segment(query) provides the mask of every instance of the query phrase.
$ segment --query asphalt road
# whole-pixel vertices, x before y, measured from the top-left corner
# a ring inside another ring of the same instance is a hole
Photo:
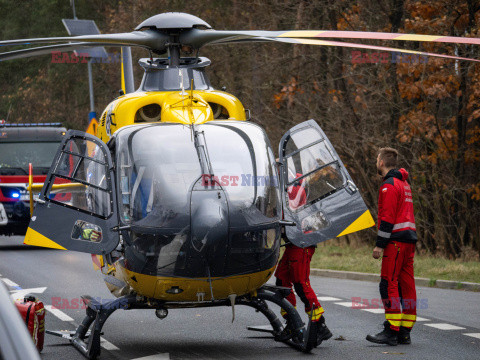
[[[267,325],[267,320],[249,308],[237,306],[235,322],[231,324],[231,308],[190,309],[171,310],[169,316],[163,320],[156,318],[152,310],[119,310],[112,315],[104,327],[101,359],[251,359],[309,359],[313,358],[352,359],[480,359],[480,293],[428,288],[417,288],[417,294],[423,307],[418,312],[419,319],[412,332],[412,344],[393,347],[371,344],[364,339],[367,334],[379,332],[383,317],[381,310],[352,308],[352,297],[370,300],[379,298],[377,283],[313,277],[311,281],[325,310],[327,323],[334,336],[310,354],[303,354],[281,343],[276,343],[267,335],[246,330],[247,325]],[[105,286],[100,273],[94,271],[89,254],[34,248],[23,246],[21,237],[0,237],[0,276],[12,292],[24,289],[34,289],[45,305],[62,304],[60,311],[47,312],[47,329],[58,330],[73,330],[84,316],[85,310],[75,308],[80,295],[86,294],[103,299],[113,298]],[[64,339],[47,335],[41,359],[84,359],[81,355]]]

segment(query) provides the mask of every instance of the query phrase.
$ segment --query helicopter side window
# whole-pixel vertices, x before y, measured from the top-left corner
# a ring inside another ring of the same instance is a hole
[[[324,140],[318,141],[318,137],[314,138],[315,133],[307,130],[302,130],[292,134],[293,135],[287,141],[285,146],[286,160],[287,164],[286,169],[288,173],[287,192],[287,201],[291,210],[299,210],[306,205],[321,199],[335,192],[344,186],[345,179],[338,162],[334,157],[332,152]]]
[[[78,138],[71,138],[62,150],[61,155],[52,173],[52,177],[45,198],[50,201],[88,213],[105,218],[109,217],[112,213],[111,200],[111,194],[109,185],[108,168],[103,151],[93,141],[85,140]]]

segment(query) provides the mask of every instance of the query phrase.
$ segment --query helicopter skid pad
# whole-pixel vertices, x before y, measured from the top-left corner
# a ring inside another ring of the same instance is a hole
[[[249,326],[248,325],[247,330],[260,332],[269,333],[273,335],[275,333],[271,325],[260,325],[258,326]]]
[[[51,335],[64,338],[65,339],[71,340],[75,334],[77,332],[75,331],[62,330],[58,331],[50,330],[47,329],[45,332],[50,335]],[[85,338],[88,338],[90,334],[90,330],[89,329],[85,335]],[[100,335],[103,335],[103,332],[101,332]]]

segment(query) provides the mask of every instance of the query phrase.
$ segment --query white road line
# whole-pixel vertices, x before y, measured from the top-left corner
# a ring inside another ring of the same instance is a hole
[[[169,360],[170,358],[169,353],[162,353],[160,354],[152,355],[144,357],[133,359],[131,360]]]
[[[72,321],[75,320],[60,310],[52,307],[52,305],[45,305],[45,309],[46,309],[59,319],[63,321]]]
[[[106,340],[105,338],[101,337],[100,339],[100,343],[103,348],[107,350],[113,351],[117,350],[121,350],[113,344]]]
[[[420,317],[416,316],[418,317],[416,317],[416,322],[430,321],[431,320],[426,318]]]
[[[40,287],[38,288],[31,288],[27,289],[15,290],[11,291],[11,297],[16,300],[17,299],[21,299],[27,294],[31,293],[40,294],[44,292],[47,288],[45,287]]]
[[[337,302],[333,304],[338,305],[339,305],[352,308],[355,309],[361,309],[366,307],[366,305],[359,303],[353,303],[350,301],[346,301],[348,302]]]
[[[480,339],[480,333],[464,333],[463,335],[469,336],[472,337],[479,339]]]
[[[338,301],[342,300],[342,299],[334,297],[324,296],[319,296],[316,298],[320,301]]]
[[[444,330],[462,330],[466,329],[466,328],[453,325],[446,323],[431,323],[427,324],[423,324],[437,329]]]
[[[13,287],[20,287],[19,285],[7,278],[2,278],[2,281],[7,285]]]
[[[384,314],[385,312],[386,311],[382,308],[370,308],[372,309],[364,308],[366,309],[362,309],[360,310],[366,311],[371,313],[380,314]]]

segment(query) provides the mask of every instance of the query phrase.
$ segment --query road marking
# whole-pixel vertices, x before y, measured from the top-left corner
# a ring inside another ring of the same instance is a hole
[[[418,317],[416,317],[416,322],[430,321],[431,320],[426,318],[420,317],[416,316]]]
[[[131,360],[169,360],[170,358],[169,353],[162,353],[160,354],[152,355],[144,357],[133,359]]]
[[[334,303],[334,304],[343,306],[348,307],[355,309],[361,309],[366,307],[366,305],[365,304],[357,303],[353,303],[350,301],[348,302],[338,302]]]
[[[2,278],[2,281],[7,285],[11,287],[17,288],[20,289],[22,288],[16,283],[7,278]]]
[[[44,292],[47,288],[45,287],[40,287],[38,288],[33,288],[17,290],[13,290],[11,294],[11,296],[14,300],[19,299],[23,299],[26,294],[33,293],[40,294]]]
[[[362,309],[360,310],[366,311],[371,313],[380,314],[384,314],[385,312],[386,311],[382,308],[370,308],[372,309],[364,308],[366,309]]]
[[[113,351],[117,350],[121,350],[119,348],[105,339],[106,338],[101,337],[100,339],[100,343],[103,348],[107,350]]]
[[[480,339],[480,333],[464,333],[463,335],[469,336],[472,337],[479,339]]]
[[[466,329],[466,328],[453,325],[446,323],[431,323],[429,324],[424,324],[427,326],[442,330],[461,330]]]
[[[343,299],[333,297],[325,296],[319,296],[316,298],[320,301],[339,301]]]
[[[75,320],[60,310],[52,307],[52,305],[45,305],[45,309],[46,309],[59,319],[63,321],[72,321]]]

